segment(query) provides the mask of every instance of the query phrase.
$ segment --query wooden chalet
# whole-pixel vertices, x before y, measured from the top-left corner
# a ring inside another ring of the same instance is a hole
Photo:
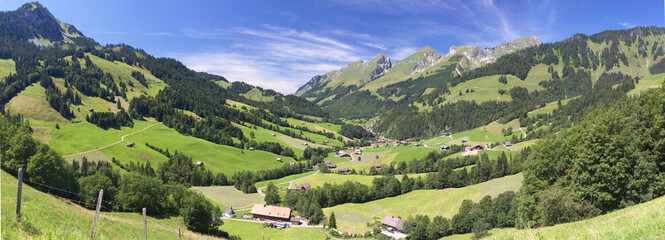
[[[381,168],[381,164],[377,164],[376,163],[375,168]]]
[[[254,219],[266,220],[281,221],[290,221],[291,217],[292,209],[285,207],[274,206],[265,204],[255,204],[252,208],[250,213],[252,214]]]
[[[342,168],[338,170],[338,173],[344,173],[348,174],[350,171],[350,169],[348,168]]]
[[[509,141],[504,141],[503,144],[505,147],[511,147],[512,145],[513,144]]]
[[[340,150],[336,156],[339,157],[350,157],[352,156],[348,153],[344,151],[342,151]]]
[[[279,158],[276,158],[277,163],[278,162],[282,162],[282,159],[278,157]]]
[[[235,217],[235,213],[234,211],[231,207],[227,207],[224,213],[223,214],[224,217],[231,218]]]
[[[128,143],[127,142],[126,147],[131,147],[129,148],[134,147],[134,144],[132,143]]]
[[[291,166],[295,166],[295,162],[289,162],[290,167]]]
[[[486,150],[490,148],[486,145],[482,144],[476,144],[465,148],[466,153],[467,152],[476,151]]]
[[[327,163],[325,164],[328,169],[332,169],[336,168],[336,164]]]
[[[311,185],[308,183],[303,183],[305,184],[297,185],[294,186],[290,189],[295,190],[304,190],[306,191],[311,189]]]
[[[197,165],[195,166],[203,166],[204,165],[203,162],[199,161],[198,160],[195,164]]]
[[[382,226],[386,227],[389,231],[394,231],[403,232],[404,228],[404,220],[401,219],[397,217],[390,216],[386,216],[381,222]]]
[[[449,150],[449,146],[445,145],[443,145],[439,147],[439,150],[445,150],[445,151]]]

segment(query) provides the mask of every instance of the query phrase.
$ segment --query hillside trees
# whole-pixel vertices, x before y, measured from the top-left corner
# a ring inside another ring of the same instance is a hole
[[[271,182],[270,182],[266,189],[264,200],[267,204],[274,205],[279,204],[280,200],[280,198],[277,187]]]

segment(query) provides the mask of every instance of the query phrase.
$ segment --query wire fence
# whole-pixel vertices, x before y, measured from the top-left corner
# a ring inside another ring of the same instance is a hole
[[[77,205],[84,207],[96,206],[99,201],[106,204],[101,204],[100,208],[109,212],[130,212],[137,213],[142,215],[142,213],[133,208],[127,208],[111,201],[106,201],[95,196],[75,192],[41,183],[30,181],[22,178],[23,186],[4,183],[0,183],[0,185],[21,189],[22,193],[19,200],[19,192],[2,191],[2,198],[15,200],[20,204],[26,207],[34,207],[34,205],[49,206],[47,207],[38,207],[36,211],[31,212],[28,215],[20,213],[19,216],[10,213],[0,212],[0,214],[6,218],[16,218],[46,222],[65,227],[73,227],[83,231],[89,230],[92,225],[86,225],[76,224],[77,214],[68,214],[70,219],[61,221],[39,217],[53,212],[53,210],[67,212],[72,212],[73,209],[60,205],[50,203],[41,199],[34,198],[26,195],[26,190],[32,192],[43,194],[47,194],[53,197],[73,205]],[[128,231],[117,232],[115,231],[106,231],[106,234],[110,234],[119,239],[129,239]],[[43,191],[25,186],[26,184],[46,191]],[[93,212],[83,211],[92,215],[100,213],[98,212]],[[63,195],[75,196],[74,198],[62,196]],[[185,236],[184,230],[179,236]],[[192,237],[191,231],[188,238]],[[107,219],[111,216],[103,216]],[[118,221],[122,223],[128,223],[123,221]],[[208,236],[203,236],[208,240]]]

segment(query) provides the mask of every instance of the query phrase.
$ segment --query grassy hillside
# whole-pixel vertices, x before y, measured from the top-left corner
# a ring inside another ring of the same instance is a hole
[[[15,211],[17,188],[17,179],[2,171],[0,175],[2,182],[0,195],[2,206],[2,228],[1,239],[89,239],[94,215],[94,211],[83,208],[79,206],[38,191],[24,183],[21,211],[22,221],[17,222],[13,216]],[[141,239],[143,235],[142,215],[135,213],[101,212],[96,232],[96,239]],[[147,217],[148,237],[152,239],[176,239],[179,226],[184,232],[183,239],[219,239],[187,231],[181,217],[173,217],[159,218]]]
[[[665,238],[665,197],[661,197],[654,200],[619,210],[597,217],[581,221],[534,229],[526,229],[522,230],[514,229],[495,229],[489,231],[490,236],[484,239],[661,239]],[[466,234],[462,235],[455,235],[443,238],[441,238],[447,240],[460,239],[471,239],[472,234]]]
[[[0,81],[4,81],[4,78],[10,74],[11,73],[15,73],[15,62],[11,59],[0,59]]]
[[[249,208],[254,204],[263,203],[263,196],[259,195],[258,193],[246,194],[239,191],[232,186],[212,186],[208,187],[193,187],[191,188],[200,192],[207,197],[216,202],[224,206],[229,206],[235,209]]]
[[[344,204],[329,208],[324,209],[324,213],[328,216],[331,212],[335,212],[338,228],[342,231],[346,231],[354,233],[363,233],[372,229],[366,226],[367,222],[379,221],[387,215],[399,216],[403,219],[413,215],[426,215],[431,217],[439,215],[450,219],[457,212],[459,207],[464,199],[470,199],[477,201],[486,195],[490,195],[494,197],[503,192],[508,191],[518,191],[521,186],[523,175],[519,174],[496,179],[475,185],[467,187],[455,189],[433,190],[418,190],[395,197],[387,198],[360,204]]]
[[[327,234],[317,228],[299,227],[293,227],[286,229],[266,228],[260,223],[253,223],[234,221],[227,220],[221,228],[222,230],[227,232],[232,236],[238,236],[244,239],[272,239],[276,240],[283,239],[326,239]]]

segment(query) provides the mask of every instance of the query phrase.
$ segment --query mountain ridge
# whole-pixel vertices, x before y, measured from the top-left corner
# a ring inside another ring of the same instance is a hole
[[[3,27],[3,35],[22,40],[27,40],[38,46],[51,46],[55,43],[60,42],[65,42],[72,43],[75,38],[83,37],[85,36],[72,25],[61,22],[56,18],[44,7],[38,2],[30,2],[23,5],[15,11],[6,11],[0,12],[0,22],[7,23]]]

